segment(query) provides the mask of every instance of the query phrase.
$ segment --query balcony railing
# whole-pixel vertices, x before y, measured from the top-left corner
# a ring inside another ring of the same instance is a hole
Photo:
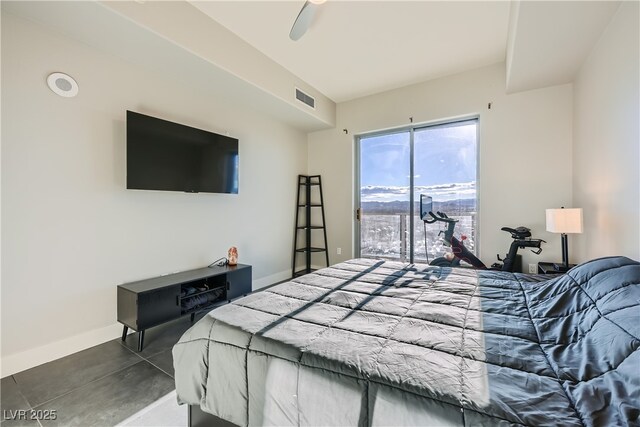
[[[408,262],[410,257],[410,222],[408,213],[379,213],[371,214],[363,212],[361,216],[360,230],[361,252],[361,257],[381,258]],[[441,223],[426,224],[426,247],[425,243],[425,227],[423,221],[418,216],[414,216],[414,262],[427,262],[425,247],[428,251],[430,260],[443,255],[450,250],[443,243],[442,236],[438,234],[445,228]],[[451,215],[451,217],[460,220],[456,225],[455,236],[459,238],[463,235],[467,236],[464,245],[473,252],[475,247],[475,213]]]

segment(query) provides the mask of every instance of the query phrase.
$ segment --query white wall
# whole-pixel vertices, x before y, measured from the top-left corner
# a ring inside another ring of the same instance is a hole
[[[331,261],[335,262],[350,258],[353,254],[354,135],[370,131],[408,125],[411,116],[416,124],[456,117],[477,114],[480,118],[479,243],[480,257],[487,263],[492,263],[497,253],[506,254],[511,239],[507,233],[500,231],[501,226],[526,226],[532,229],[533,235],[548,241],[541,256],[536,256],[528,251],[522,251],[524,265],[545,260],[561,260],[559,236],[545,232],[545,208],[570,206],[572,198],[571,180],[572,102],[572,86],[565,85],[506,95],[504,63],[339,104],[337,110],[337,129],[309,133],[309,172],[322,174],[324,184]],[[342,247],[342,255],[336,255],[336,247]],[[345,127],[349,134],[342,132]]]
[[[181,82],[165,78],[161,70],[154,71],[135,66],[50,31],[38,25],[3,13],[2,31],[2,376],[33,366],[118,336],[120,330],[116,323],[116,284],[202,266],[226,254],[228,246],[238,246],[241,263],[253,264],[254,288],[284,279],[289,275],[296,176],[307,171],[307,147],[305,134],[230,101],[211,96],[207,87],[190,87],[188,75]],[[240,138],[240,195],[139,191],[125,190],[125,110],[129,109]],[[45,77],[53,71],[68,72],[79,82],[79,96],[70,100],[56,96],[46,86]]]
[[[574,167],[573,180],[574,206],[583,208],[584,234],[571,236],[577,257],[581,261],[606,255],[623,255],[639,260],[640,256],[640,101],[640,65],[639,2],[624,2],[583,65],[576,79],[574,89],[574,144],[573,157]]]

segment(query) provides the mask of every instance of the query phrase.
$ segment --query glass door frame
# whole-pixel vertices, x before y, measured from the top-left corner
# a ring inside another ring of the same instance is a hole
[[[476,221],[475,238],[477,251],[479,255],[480,239],[479,227],[480,221],[480,193],[479,188],[480,160],[480,116],[477,114],[417,124],[413,123],[407,126],[357,134],[354,138],[354,206],[353,210],[354,232],[353,241],[354,255],[357,259],[361,257],[361,222],[360,218],[361,212],[361,168],[360,160],[361,154],[361,139],[409,132],[410,156],[409,175],[410,197],[409,234],[409,263],[414,264],[414,205],[415,201],[414,192],[414,136],[415,132],[426,128],[466,121],[476,121],[476,175],[475,179],[476,185]]]

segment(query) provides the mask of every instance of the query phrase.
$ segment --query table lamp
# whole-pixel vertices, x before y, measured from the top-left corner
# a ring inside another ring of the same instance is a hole
[[[563,207],[559,209],[546,209],[546,230],[553,233],[561,233],[562,249],[562,265],[555,264],[555,269],[559,271],[567,271],[569,268],[569,260],[568,249],[567,234],[579,233],[583,233],[583,214],[581,208],[572,208],[566,209]]]

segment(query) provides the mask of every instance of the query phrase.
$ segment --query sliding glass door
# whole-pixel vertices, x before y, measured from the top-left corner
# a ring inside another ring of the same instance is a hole
[[[475,252],[477,245],[477,196],[476,192],[477,176],[477,119],[419,127],[413,127],[399,131],[361,136],[357,141],[359,183],[356,195],[357,205],[357,230],[360,256],[366,257],[392,259],[407,262],[424,262],[443,255],[446,250],[439,234],[442,224],[425,224],[419,218],[420,193],[432,196],[435,209],[459,220],[456,229],[456,236],[464,235],[466,247]]]
[[[409,229],[410,207],[410,176],[411,156],[410,131],[398,132],[360,138],[360,187],[359,194],[360,204],[358,213],[360,232],[360,256],[365,257],[393,259],[406,261],[410,259]]]

